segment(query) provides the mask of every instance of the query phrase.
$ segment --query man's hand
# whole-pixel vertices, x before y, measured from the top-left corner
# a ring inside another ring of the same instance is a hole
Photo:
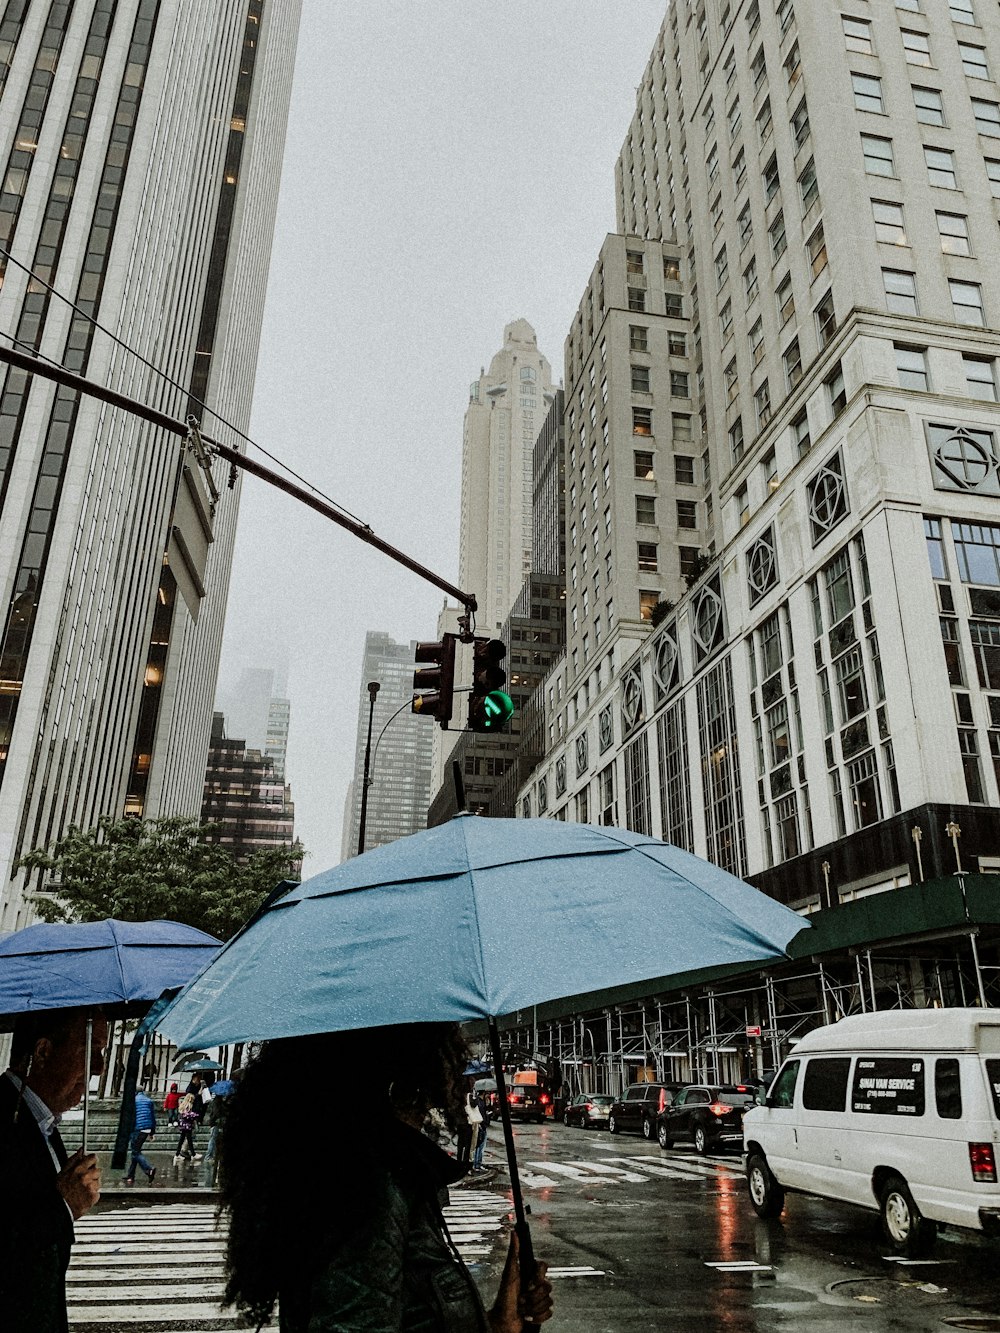
[[[69,1159],[66,1166],[58,1175],[56,1181],[57,1189],[69,1207],[75,1221],[91,1209],[100,1198],[100,1175],[96,1154],[84,1154],[81,1148],[76,1150]]]
[[[545,1277],[547,1264],[537,1263],[535,1275],[522,1294],[519,1260],[519,1244],[516,1232],[512,1232],[510,1246],[497,1298],[489,1314],[490,1333],[523,1333],[526,1325],[540,1324],[551,1318],[553,1305],[551,1284]]]

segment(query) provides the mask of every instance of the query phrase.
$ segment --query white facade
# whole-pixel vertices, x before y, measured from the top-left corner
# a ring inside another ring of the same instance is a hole
[[[551,755],[522,792],[522,812],[618,823],[683,844],[742,875],[758,873],[927,804],[960,810],[1000,805],[1000,414],[997,373],[1000,284],[995,263],[1000,153],[1000,18],[989,5],[831,6],[757,2],[671,6],[637,95],[637,110],[616,173],[620,237],[608,241],[638,255],[677,255],[691,367],[692,468],[676,472],[676,384],[650,383],[650,399],[613,374],[603,402],[600,366],[630,355],[625,326],[664,327],[657,304],[622,316],[614,300],[595,304],[593,278],[567,344],[567,435],[568,528],[594,503],[611,515],[603,607],[579,573],[568,585],[569,654],[546,693]],[[787,893],[803,909],[910,880],[910,862],[843,868],[836,854],[825,878],[814,868]],[[658,591],[640,560],[633,504],[652,498],[659,592],[676,604],[652,632],[640,622],[644,591]],[[662,525],[683,493],[691,497],[702,554],[686,589],[668,547],[688,534]],[[649,409],[653,477],[633,474],[635,408]]]
[[[212,411],[247,429],[298,23],[299,3],[228,0],[207,7],[188,0],[89,0],[66,7],[33,6],[3,34],[12,44],[0,122],[0,151],[8,162],[0,213],[3,245],[181,386],[171,387],[8,263],[0,295],[0,324],[46,356],[182,419],[194,411],[209,434],[228,435]],[[58,836],[72,823],[88,828],[102,815],[199,812],[239,491],[219,462],[208,476],[179,444],[124,414],[5,370],[0,389],[0,595],[4,603],[0,735],[0,928],[17,928],[31,917],[14,864],[23,853]]]

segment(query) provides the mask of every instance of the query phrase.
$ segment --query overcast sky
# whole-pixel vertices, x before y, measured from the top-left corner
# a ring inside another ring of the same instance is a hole
[[[256,439],[395,545],[457,583],[462,422],[470,383],[500,347],[504,324],[522,316],[530,322],[559,382],[565,336],[606,233],[614,229],[614,165],[635,106],[635,93],[666,7],[663,0],[506,0],[305,0],[251,430]],[[222,697],[244,666],[287,666],[292,713],[288,768],[307,876],[338,862],[345,794],[352,772],[364,636],[368,628],[389,631],[396,639],[433,638],[443,594],[330,523],[249,477],[244,485],[220,681]]]

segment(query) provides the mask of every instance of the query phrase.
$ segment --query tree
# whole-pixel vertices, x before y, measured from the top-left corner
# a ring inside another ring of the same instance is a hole
[[[245,923],[282,879],[297,878],[303,852],[300,843],[254,852],[245,862],[237,862],[228,848],[206,840],[215,827],[190,818],[169,817],[143,821],[133,817],[118,819],[105,816],[90,830],[73,826],[62,838],[23,857],[18,865],[39,874],[38,892],[30,895],[44,921],[142,920],[169,919],[191,925],[225,941]]]

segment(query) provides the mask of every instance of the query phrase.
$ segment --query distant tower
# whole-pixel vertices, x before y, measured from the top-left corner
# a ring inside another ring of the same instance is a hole
[[[433,734],[437,729],[431,722],[410,712],[408,705],[412,695],[415,642],[397,643],[387,632],[371,631],[367,632],[359,689],[358,727],[354,774],[345,809],[342,854],[344,860],[357,853],[366,741],[370,699],[367,683],[376,680],[380,686],[373,714],[371,779],[367,810],[366,847],[367,851],[424,828],[429,801]]]
[[[526,320],[520,319],[506,325],[502,349],[492,358],[489,370],[472,383],[464,424],[463,445],[459,582],[462,588],[474,592],[479,599],[478,624],[482,631],[491,633],[506,619],[531,569],[532,531],[532,451],[553,396],[549,362],[538,350],[535,332]]]

